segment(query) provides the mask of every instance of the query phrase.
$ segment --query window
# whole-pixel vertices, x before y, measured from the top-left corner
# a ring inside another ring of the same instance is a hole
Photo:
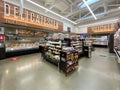
[[[86,0],[87,4],[90,5],[99,1],[101,0]],[[82,3],[84,2],[80,2],[78,5],[79,8],[83,8],[87,6],[84,4]]]

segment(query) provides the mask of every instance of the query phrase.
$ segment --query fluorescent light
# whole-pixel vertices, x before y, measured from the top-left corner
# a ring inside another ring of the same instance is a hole
[[[86,3],[89,5],[93,4],[101,0],[86,0]],[[84,4],[78,7],[82,8],[86,7],[86,5]]]
[[[61,15],[54,12],[46,8],[45,7],[38,4],[30,0],[25,0],[28,1],[30,3],[31,3],[47,11],[53,14],[66,20],[74,24],[78,24],[77,23],[65,17],[61,16]]]
[[[120,10],[120,7],[118,7],[119,8]]]
[[[97,19],[95,15],[89,6],[86,2],[87,1],[83,0],[84,3],[87,7],[94,18],[96,20]]]

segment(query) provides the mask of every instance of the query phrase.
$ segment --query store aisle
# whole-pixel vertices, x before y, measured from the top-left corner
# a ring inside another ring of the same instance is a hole
[[[120,90],[120,71],[115,60],[114,59],[114,54],[109,54],[107,50],[108,49],[104,49],[98,48],[92,54],[92,58],[81,58],[80,62],[79,60],[79,65],[78,69],[66,77],[65,76],[64,74],[59,72],[57,67],[47,62],[42,60],[39,53],[30,55],[20,56],[20,60],[16,61],[14,61],[4,60],[0,61],[0,90]]]

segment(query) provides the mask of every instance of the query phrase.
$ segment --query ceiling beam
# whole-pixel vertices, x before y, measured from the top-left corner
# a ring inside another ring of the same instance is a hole
[[[90,20],[85,20],[78,23],[75,25],[78,26],[88,24],[98,21],[108,19],[112,19],[119,18],[120,13],[119,10],[120,9],[115,9],[113,10],[111,12],[111,10],[106,13],[104,17],[103,16],[100,18],[99,18],[96,20],[90,19],[92,20],[88,19]]]
[[[70,3],[68,1],[64,0],[62,0],[65,4],[70,5]]]
[[[66,0],[72,4],[73,2],[70,0]]]
[[[104,10],[104,12],[107,12],[108,10],[108,4],[106,3],[103,4]]]
[[[107,6],[114,7],[119,7],[120,5],[120,4],[112,4]]]
[[[54,4],[50,4],[52,5],[48,8],[50,9],[54,8],[56,5],[56,3],[59,3],[59,0],[56,0],[52,3]]]
[[[50,10],[54,8],[56,6],[56,2],[57,4],[59,0],[56,0],[52,3],[47,3],[51,6],[47,9],[51,9]],[[44,11],[47,12],[49,11]]]
[[[78,9],[78,10],[68,14],[64,17],[68,17],[67,18],[69,17],[80,12],[85,12],[87,10],[88,12],[88,9],[86,8],[81,8],[83,9]],[[104,3],[104,1],[101,1],[95,4],[89,6],[92,8],[93,8]]]
[[[61,11],[61,13],[63,13],[72,6],[75,5],[81,1],[83,0],[77,0],[77,1],[70,3],[72,4],[68,6],[68,7]]]
[[[75,22],[79,22],[80,20],[85,18],[90,14],[92,13],[89,12],[82,17],[77,19]],[[93,9],[93,12],[97,10],[99,8],[104,6],[102,5],[100,5],[96,7]]]

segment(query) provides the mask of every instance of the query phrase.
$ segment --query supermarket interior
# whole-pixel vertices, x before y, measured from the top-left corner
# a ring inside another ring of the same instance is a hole
[[[0,62],[0,90],[120,90],[120,0],[0,0]]]

